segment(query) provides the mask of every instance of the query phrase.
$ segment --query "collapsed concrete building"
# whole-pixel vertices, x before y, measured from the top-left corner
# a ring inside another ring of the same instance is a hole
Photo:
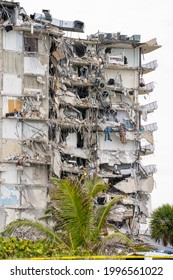
[[[153,173],[157,171],[155,165],[142,166],[142,156],[154,153],[154,147],[153,132],[158,128],[156,123],[142,125],[147,119],[147,115],[157,109],[157,101],[143,105],[139,103],[139,96],[148,94],[154,90],[154,83],[145,84],[144,75],[156,69],[157,65],[157,60],[142,65],[142,56],[159,48],[155,38],[145,43],[140,43],[140,35],[127,36],[120,33],[99,33],[89,36],[85,39],[78,39],[65,36],[65,31],[84,32],[84,23],[80,21],[70,22],[54,19],[48,10],[43,10],[43,14],[35,14],[28,16],[18,2],[0,1],[0,115],[0,232],[4,229],[8,223],[18,218],[27,218],[35,220],[42,215],[47,205],[51,176],[62,178],[69,176],[100,176],[110,185],[108,193],[104,193],[96,199],[98,204],[103,204],[118,194],[124,194],[124,200],[114,208],[108,220],[122,231],[137,234],[145,223],[149,213],[150,194],[154,186]]]

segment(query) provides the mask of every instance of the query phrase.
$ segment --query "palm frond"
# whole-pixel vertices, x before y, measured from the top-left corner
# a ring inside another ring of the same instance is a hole
[[[101,206],[103,207],[98,208],[98,229],[101,230],[101,229],[104,225],[106,221],[107,215],[108,215],[110,211],[112,206],[118,202],[123,196],[121,195],[117,195],[117,196],[113,198],[110,202],[105,205]]]
[[[125,235],[119,232],[114,232],[116,233],[113,233],[103,238],[101,243],[109,243],[110,245],[114,243],[128,245],[128,246],[132,246],[133,244],[133,242]]]
[[[83,187],[92,198],[95,198],[100,192],[107,191],[108,187],[108,185],[104,182],[102,178],[96,177],[94,177],[94,178],[86,180],[83,185]]]
[[[166,247],[168,244],[173,245],[173,206],[168,204],[165,204],[159,207],[152,213],[150,226],[151,230],[151,237],[157,241],[160,242],[161,240]]]
[[[52,231],[41,224],[37,222],[32,221],[25,219],[19,219],[14,221],[8,225],[3,233],[3,235],[14,236],[18,233],[21,232],[23,232],[23,234],[26,234],[26,232],[34,233],[39,235],[43,237],[41,238],[47,239],[47,241],[51,241],[55,242],[59,245],[63,245],[64,248],[69,249],[69,248],[65,242],[61,239]]]
[[[71,181],[66,179],[64,180],[52,180],[57,187],[57,188],[52,191],[51,196],[52,199],[57,201],[60,211],[60,216],[64,222],[65,227],[69,235],[72,242],[72,247],[75,248],[82,245],[87,247],[87,242],[89,229],[88,224],[89,226],[89,221],[91,217],[92,213],[90,206],[90,197],[87,195],[76,181]]]

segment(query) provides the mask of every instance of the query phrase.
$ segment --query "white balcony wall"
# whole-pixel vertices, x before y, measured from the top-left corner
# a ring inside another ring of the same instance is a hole
[[[120,139],[116,134],[117,133],[113,132],[110,133],[112,141],[106,140],[105,142],[105,136],[104,132],[100,132],[98,136],[98,148],[102,150],[109,150],[116,151],[114,150],[127,151],[131,151],[135,150],[135,142],[133,141],[128,141],[128,143],[127,144],[123,144]]]
[[[40,122],[40,124],[37,120],[37,122],[33,122],[25,121],[25,123],[23,125],[23,139],[27,139],[33,137],[39,137],[39,136],[43,138],[47,138],[48,136],[48,127],[46,123],[44,122]]]
[[[137,88],[138,84],[138,75],[137,71],[132,71],[128,70],[126,71],[118,70],[106,69],[106,71],[104,75],[106,80],[108,81],[110,79],[116,79],[114,78],[118,75],[116,74],[120,74],[122,79],[122,83],[123,87],[128,88]]]
[[[12,139],[17,140],[21,139],[22,130],[22,126],[21,122],[18,121],[17,118],[13,118],[15,119],[3,119],[2,124],[2,138],[5,139]]]
[[[3,49],[6,50],[20,52],[24,51],[23,50],[23,32],[19,32],[12,30],[10,32],[6,32],[4,28],[3,33]]]
[[[41,64],[40,60],[36,57],[24,57],[24,73],[27,74],[41,75],[45,75],[46,70],[44,66]]]
[[[21,184],[32,185],[44,185],[48,184],[48,175],[47,166],[36,166],[36,165],[33,167],[25,167],[23,173],[21,175],[20,182]]]
[[[16,166],[16,164],[10,164],[6,163],[6,165],[4,162],[3,166],[4,164],[4,170],[1,175],[1,181],[3,184],[14,185],[18,184],[19,183],[18,178],[19,180]]]
[[[17,75],[11,74],[5,74],[4,72],[3,77],[3,89],[2,93],[5,95],[16,96],[20,96],[22,93],[22,78],[18,77]]]

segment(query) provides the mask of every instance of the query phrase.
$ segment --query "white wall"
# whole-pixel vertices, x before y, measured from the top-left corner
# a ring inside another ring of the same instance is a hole
[[[12,74],[5,74],[4,72],[3,77],[3,92],[1,92],[5,95],[15,96],[19,95],[18,96],[22,94],[22,78],[21,78],[16,75]]]
[[[23,50],[23,32],[19,32],[12,30],[10,32],[6,32],[4,28],[3,33],[3,49],[6,50],[14,51],[18,52],[22,52]]]
[[[137,71],[133,71],[127,70],[128,71],[122,70],[124,71],[118,70],[106,69],[106,73],[104,74],[107,81],[110,79],[115,79],[115,78],[117,74],[121,74],[122,82],[123,87],[128,88],[134,88],[138,86],[138,75]]]
[[[13,119],[3,119],[2,124],[2,138],[7,139],[13,139],[17,140],[21,139],[22,124],[15,118]]]
[[[127,144],[123,144],[118,136],[116,136],[115,132],[111,132],[111,137],[112,141],[106,140],[105,142],[105,136],[104,132],[99,132],[98,139],[98,148],[102,150],[118,150],[131,151],[135,150],[135,142],[133,141],[128,141],[128,143]]]

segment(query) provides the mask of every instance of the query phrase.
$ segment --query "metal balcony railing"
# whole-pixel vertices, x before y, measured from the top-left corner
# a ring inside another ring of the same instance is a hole
[[[142,105],[142,109],[144,109],[147,113],[151,113],[152,112],[158,108],[157,101],[153,101],[155,102],[152,102],[143,106]]]
[[[144,168],[147,174],[150,175],[157,172],[157,170],[156,165],[153,164],[151,165],[144,166]]]
[[[140,151],[141,151],[141,155],[148,155],[154,153],[155,148],[154,145],[148,144],[150,145],[147,145],[141,146]]]
[[[143,130],[145,131],[148,131],[152,132],[157,131],[158,128],[157,123],[154,123],[150,124],[143,126]]]
[[[153,61],[142,65],[142,69],[144,74],[148,73],[155,70],[158,66],[157,60],[155,60]]]
[[[145,94],[149,93],[153,91],[155,87],[155,83],[153,82],[149,82],[151,83],[145,84],[139,87],[139,94]]]

